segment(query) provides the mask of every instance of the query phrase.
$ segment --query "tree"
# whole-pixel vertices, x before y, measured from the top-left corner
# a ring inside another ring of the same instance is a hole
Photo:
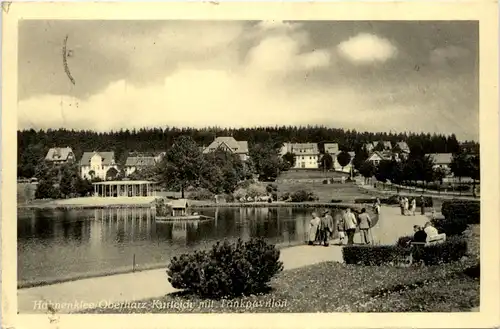
[[[106,180],[116,180],[118,178],[119,172],[116,168],[112,167],[106,172]]]
[[[471,163],[469,160],[468,156],[464,153],[460,151],[454,154],[453,155],[452,160],[450,164],[450,169],[454,176],[459,178],[459,185],[461,185],[462,176],[463,177],[465,177],[470,176],[471,170]],[[461,188],[459,191],[461,195]]]
[[[375,176],[377,180],[385,183],[387,180],[391,180],[392,170],[392,161],[390,160],[384,160],[380,161],[377,167],[375,174]]]
[[[239,182],[244,179],[245,172],[243,163],[238,155],[219,149],[218,150],[204,155],[205,166],[203,166],[202,179],[202,186],[206,188],[213,193],[217,194],[222,193],[233,193]]]
[[[385,147],[383,143],[382,142],[378,142],[376,146],[375,146],[373,150],[376,151],[381,152],[379,151],[384,151],[385,149]]]
[[[330,154],[326,153],[322,155],[321,160],[321,168],[325,171],[331,170],[333,167],[333,158]]]
[[[360,147],[356,152],[352,162],[354,168],[361,172],[361,167],[366,165],[365,164],[365,163],[369,156],[368,152],[367,152],[365,147]]]
[[[77,193],[76,188],[78,178],[77,171],[73,168],[67,165],[66,165],[62,168],[61,173],[61,179],[59,185],[60,192],[63,198],[71,197],[75,194]]]
[[[351,160],[351,156],[348,152],[344,151],[341,151],[337,156],[337,160],[339,164],[342,168],[342,172],[344,168],[344,167],[348,165],[349,164]]]
[[[185,188],[191,185],[199,185],[203,166],[205,163],[203,160],[202,154],[194,140],[189,136],[180,136],[175,141],[173,145],[166,153],[159,166],[159,174],[160,182],[169,188],[180,189],[182,197],[183,199]]]
[[[276,178],[279,174],[279,170],[281,166],[281,158],[279,157],[278,150],[274,148],[268,143],[262,143],[260,144],[255,144],[250,150],[250,156],[254,164],[256,173],[259,175],[259,179],[264,180],[272,180]]]
[[[288,167],[291,168],[293,168],[294,167],[296,162],[296,158],[294,154],[289,152],[288,152],[282,156],[284,162],[288,163]]]
[[[54,186],[53,182],[49,180],[43,179],[39,181],[36,192],[35,193],[35,198],[38,199],[50,199],[57,198],[58,196],[58,191]]]
[[[476,181],[481,179],[480,178],[480,157],[479,155],[475,155],[469,158],[469,166],[470,176],[473,180],[473,184],[472,188],[474,197],[476,197]]]
[[[440,185],[443,184],[443,180],[446,176],[446,170],[442,168],[439,167],[434,169],[434,179],[432,180],[439,182]]]
[[[375,173],[377,168],[375,166],[372,161],[365,161],[361,166],[359,169],[360,174],[365,178],[365,182],[366,184],[366,180],[372,177]]]

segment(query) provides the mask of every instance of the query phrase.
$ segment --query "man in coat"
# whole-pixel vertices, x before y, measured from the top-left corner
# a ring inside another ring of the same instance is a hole
[[[347,235],[348,239],[348,245],[350,245],[354,244],[354,237],[357,225],[357,220],[355,215],[351,210],[350,208],[347,208],[344,215],[344,219],[345,231]]]
[[[322,241],[325,247],[329,245],[329,240],[333,232],[334,226],[334,224],[333,217],[330,215],[329,210],[325,210],[321,219],[321,223]]]
[[[361,213],[358,217],[359,221],[360,234],[361,232],[362,239],[365,244],[369,244],[370,243],[369,236],[369,231],[371,224],[371,219],[367,212],[366,211],[365,207],[361,209]]]

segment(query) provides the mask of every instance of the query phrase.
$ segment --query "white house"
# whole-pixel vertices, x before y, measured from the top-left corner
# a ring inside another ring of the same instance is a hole
[[[374,165],[378,165],[381,161],[386,160],[391,160],[391,158],[390,154],[382,152],[376,151],[370,155],[366,161],[372,162]]]
[[[115,160],[114,152],[95,152],[84,152],[80,161],[80,169],[81,177],[85,179],[92,179],[93,177],[97,177],[103,180],[106,180],[106,175],[111,168],[118,170]]]
[[[439,168],[445,169],[447,171],[451,170],[450,169],[450,165],[452,161],[453,155],[452,153],[435,153],[431,154],[426,154],[426,156],[428,156],[434,161],[434,165],[433,167],[434,169]]]
[[[297,168],[310,169],[315,169],[319,168],[319,153],[317,144],[313,143],[284,143],[280,153],[283,155],[287,153],[291,153],[294,154],[295,160],[295,164],[294,168],[299,169]]]
[[[63,148],[57,147],[53,148],[50,148],[46,155],[45,160],[47,162],[53,164],[63,164],[73,162],[75,159],[74,153],[70,147],[65,147]]]
[[[232,137],[217,137],[208,147],[204,148],[203,153],[207,153],[212,152],[218,149],[222,149],[226,151],[234,153],[239,155],[241,160],[246,161],[249,157],[248,141],[237,141]]]

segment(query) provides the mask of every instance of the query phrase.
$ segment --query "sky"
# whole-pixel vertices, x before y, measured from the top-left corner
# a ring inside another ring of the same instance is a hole
[[[479,140],[479,30],[477,22],[457,21],[186,21],[114,21],[26,20],[19,23],[18,54],[18,128],[55,129],[60,128],[104,131],[131,128],[174,126],[191,127],[244,127],[276,125],[319,125],[363,131],[453,133],[461,140]],[[67,35],[67,71],[63,59],[63,43]]]

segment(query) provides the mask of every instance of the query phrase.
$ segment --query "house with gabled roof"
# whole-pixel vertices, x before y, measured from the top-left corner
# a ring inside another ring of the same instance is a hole
[[[106,152],[96,151],[91,152],[84,152],[81,159],[79,163],[81,177],[85,179],[99,178],[105,181],[108,171],[112,168],[118,171],[117,165],[115,161],[115,157],[114,152],[110,151]]]
[[[430,157],[430,158],[434,163],[434,168],[440,168],[448,171],[450,170],[450,166],[453,158],[453,154],[451,153],[434,153],[430,154],[425,155]]]
[[[295,158],[295,163],[294,168],[299,169],[315,169],[319,168],[319,154],[318,145],[314,143],[284,143],[280,153],[283,155],[287,153],[293,153]]]
[[[340,152],[339,149],[339,144],[337,143],[325,143],[324,145],[324,149],[325,153],[327,153],[333,156],[334,155],[338,154]]]
[[[389,152],[374,151],[368,158],[366,161],[372,162],[374,165],[378,165],[381,161],[390,160],[393,158]]]
[[[234,138],[230,136],[224,137],[217,137],[208,147],[204,148],[203,152],[204,154],[215,151],[215,150],[220,149],[239,155],[242,161],[246,161],[249,156],[249,150],[247,141],[238,141],[234,139]]]
[[[54,164],[62,164],[74,162],[75,158],[72,148],[68,147],[53,147],[55,148],[50,148],[46,155],[45,160],[47,163]]]
[[[410,149],[407,143],[403,141],[399,141],[401,142],[396,143],[395,147],[400,148],[398,149],[402,151],[401,152],[408,154],[410,153]]]
[[[162,160],[166,153],[164,152],[160,152],[156,153],[132,153],[132,156],[127,157],[124,170],[125,170],[125,175],[128,176],[137,171],[137,170],[141,170],[145,168],[150,167],[156,166],[156,164]]]

